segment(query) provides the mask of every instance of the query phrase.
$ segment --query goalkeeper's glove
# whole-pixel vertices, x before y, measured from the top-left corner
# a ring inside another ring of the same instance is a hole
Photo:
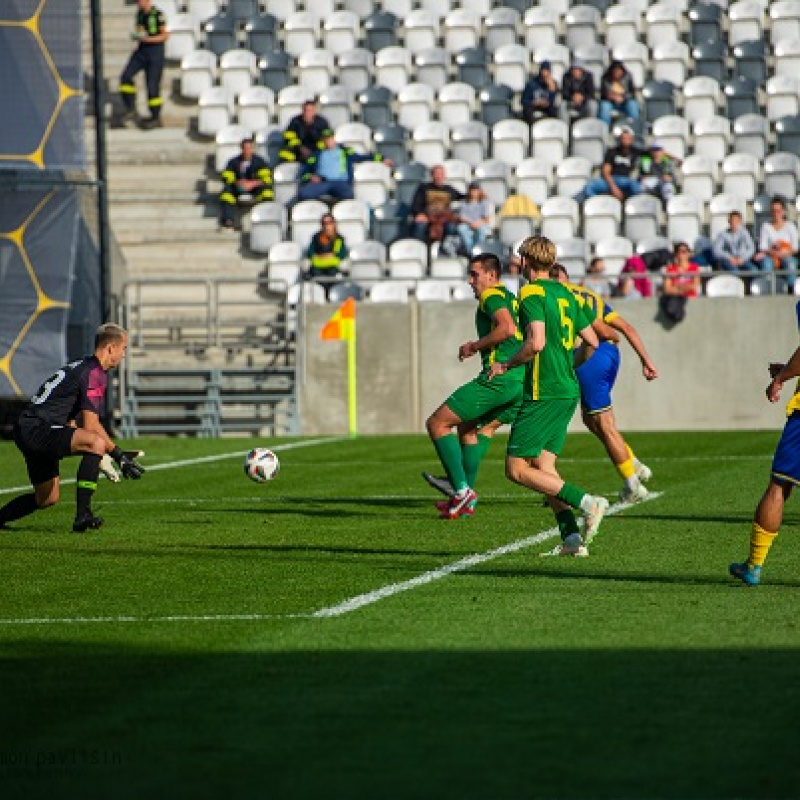
[[[143,451],[123,451],[117,445],[110,455],[112,459],[116,462],[123,477],[131,479],[138,479],[144,474],[145,470],[135,459],[143,455]]]

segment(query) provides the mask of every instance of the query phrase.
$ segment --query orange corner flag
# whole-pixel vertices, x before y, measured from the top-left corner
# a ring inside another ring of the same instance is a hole
[[[353,298],[348,298],[324,326],[319,337],[324,340],[349,340],[353,338],[354,333],[355,311],[355,302]]]

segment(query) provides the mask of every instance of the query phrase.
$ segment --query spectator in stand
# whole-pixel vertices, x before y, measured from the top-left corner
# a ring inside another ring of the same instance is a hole
[[[626,300],[636,300],[644,298],[642,294],[637,287],[635,279],[629,275],[620,275],[615,294],[615,298]]]
[[[648,270],[644,259],[639,255],[634,255],[627,259],[622,269],[617,287],[617,295],[631,299],[648,298],[652,296],[653,292],[652,282],[648,275]]]
[[[558,113],[558,86],[553,76],[551,62],[544,60],[539,66],[539,71],[537,75],[530,78],[524,87],[521,98],[522,114],[524,121],[530,125],[539,117],[556,117]]]
[[[664,275],[663,294],[691,298],[699,296],[701,289],[700,267],[691,258],[692,253],[688,244],[684,242],[677,242],[674,247],[674,261],[664,269]]]
[[[677,167],[682,162],[679,158],[666,152],[660,142],[654,140],[649,147],[650,152],[642,157],[640,163],[641,181],[642,185],[647,192],[660,198],[665,205],[678,191],[677,180]]]
[[[279,155],[281,162],[295,162],[306,163],[311,156],[315,154],[323,147],[324,132],[331,128],[327,119],[317,113],[317,104],[315,100],[307,100],[303,105],[301,114],[292,118],[284,134],[284,146]]]
[[[384,159],[379,153],[369,154],[359,154],[350,148],[337,144],[332,128],[323,131],[323,149],[310,156],[306,163],[300,179],[301,183],[295,203],[299,200],[317,199],[325,195],[337,200],[354,199],[354,164],[366,161],[382,161],[391,168],[394,164],[388,159]]]
[[[341,264],[348,256],[348,250],[344,239],[338,231],[336,225],[336,221],[332,214],[326,212],[321,219],[321,228],[312,238],[307,251],[307,255],[310,260],[310,266],[307,277],[322,279],[327,292],[332,284],[341,274]]]
[[[422,183],[416,190],[412,200],[411,211],[413,217],[412,236],[417,239],[428,242],[441,241],[444,237],[457,235],[456,223],[459,216],[452,207],[453,202],[464,200],[464,195],[453,187],[445,183],[444,166],[438,165],[432,168],[430,181]]]
[[[616,60],[611,63],[601,78],[601,96],[598,115],[610,128],[612,122],[612,118],[615,112],[633,120],[638,120],[640,116],[639,106],[635,98],[636,88],[627,69],[622,61]]]
[[[633,171],[639,168],[641,157],[648,152],[634,145],[634,131],[629,127],[623,126],[620,130],[617,146],[607,150],[604,161],[601,167],[601,177],[589,179],[584,189],[574,197],[581,204],[588,198],[601,194],[610,194],[621,201],[630,196],[642,193],[643,188],[640,182],[632,176]]]
[[[475,245],[481,245],[488,237],[492,229],[493,205],[481,188],[478,183],[471,183],[468,188],[467,195],[459,210],[457,230],[462,242],[462,248],[468,256]]]
[[[235,229],[234,210],[238,204],[249,205],[274,199],[272,172],[264,159],[255,153],[255,145],[251,138],[242,139],[240,154],[230,160],[221,176],[225,184],[220,197],[220,226],[225,229]]]
[[[758,269],[752,259],[755,253],[755,245],[749,232],[743,224],[742,215],[737,211],[732,211],[729,216],[729,228],[719,233],[713,243],[713,254],[716,266],[722,270],[736,272],[750,272]]]
[[[596,91],[593,74],[586,69],[584,62],[578,59],[574,59],[562,82],[562,104],[561,109],[562,117],[568,122],[576,119],[595,116],[597,112]]]
[[[608,280],[605,274],[605,264],[602,257],[594,257],[591,261],[586,276],[583,281],[583,286],[591,291],[604,298],[609,298],[611,293]]]
[[[777,196],[772,198],[771,205],[771,221],[762,223],[759,238],[759,251],[755,254],[754,259],[762,271],[781,271],[791,273],[786,282],[793,291],[798,263],[797,253],[800,246],[797,227],[786,219],[786,201],[781,197]]]

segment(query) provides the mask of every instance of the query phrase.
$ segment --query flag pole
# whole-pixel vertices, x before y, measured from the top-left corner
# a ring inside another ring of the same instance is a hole
[[[347,338],[348,391],[348,406],[349,434],[351,438],[355,438],[357,434],[357,372],[356,349],[356,321],[355,316],[346,322],[350,327],[350,334]]]

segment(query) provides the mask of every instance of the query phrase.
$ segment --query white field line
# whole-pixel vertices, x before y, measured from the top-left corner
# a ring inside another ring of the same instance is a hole
[[[416,588],[498,558],[539,544],[558,535],[558,527],[553,527],[532,536],[517,540],[485,552],[471,555],[421,574],[405,581],[386,585],[376,590],[352,597],[332,606],[324,607],[308,614],[242,614],[143,616],[52,618],[34,618],[0,619],[0,625],[66,625],[100,623],[141,623],[257,621],[280,619],[320,619],[338,617],[396,595]],[[610,516],[632,507],[632,504],[619,502],[611,506],[605,516]],[[659,498],[664,492],[651,492],[645,502]]]
[[[151,472],[177,468],[243,457],[248,453],[250,449],[246,450],[225,453],[152,465],[145,465],[146,472]],[[273,446],[269,449],[277,452],[336,442],[345,441],[349,437],[325,437]],[[31,489],[29,484],[24,486],[0,489],[0,495],[17,493]],[[60,486],[75,484],[75,479],[60,480]]]

